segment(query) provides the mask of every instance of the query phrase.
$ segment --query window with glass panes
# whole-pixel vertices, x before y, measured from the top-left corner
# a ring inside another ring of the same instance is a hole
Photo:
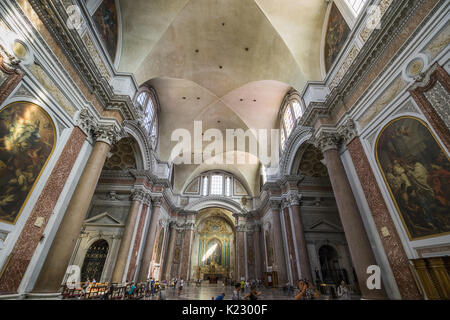
[[[221,175],[212,175],[211,178],[211,194],[216,195],[221,195],[223,192],[223,176]]]
[[[283,116],[283,120],[286,132],[286,135],[289,136],[292,131],[293,127],[293,120],[290,108],[286,108]]]

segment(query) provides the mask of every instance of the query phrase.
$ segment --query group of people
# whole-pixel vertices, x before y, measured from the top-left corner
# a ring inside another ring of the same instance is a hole
[[[258,291],[256,283],[252,283],[250,287],[250,291],[247,293],[245,293],[246,289],[246,284],[248,284],[248,282],[241,281],[240,283],[236,283],[235,285],[235,289],[233,290],[232,299],[233,300],[258,300],[258,297],[262,295],[262,292]],[[244,291],[244,295],[242,297],[241,293],[241,290]],[[225,295],[223,292],[223,296]],[[215,300],[219,300],[221,299],[217,299]]]
[[[314,285],[311,281],[302,279],[298,281],[298,293],[294,297],[295,300],[316,300],[321,299],[322,294]],[[350,290],[347,286],[344,280],[342,280],[336,291],[336,295],[338,300],[351,300]]]

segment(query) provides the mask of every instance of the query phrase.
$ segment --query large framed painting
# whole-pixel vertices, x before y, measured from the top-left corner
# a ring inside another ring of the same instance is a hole
[[[47,163],[54,149],[56,142],[56,134],[54,125],[48,114],[39,106],[29,102],[16,102],[7,106],[0,110],[0,221],[11,224],[15,224],[25,205],[27,200]]]
[[[336,59],[351,31],[347,23],[339,10],[333,1],[329,16],[329,17],[325,40],[324,56],[326,73],[329,71],[333,63]]]
[[[450,163],[448,155],[426,124],[422,120],[412,117],[401,117],[392,121],[385,126],[378,137],[376,145],[376,158],[383,177],[409,236],[410,240],[440,236],[450,233]]]
[[[103,0],[97,9],[93,16],[93,19],[100,36],[111,59],[114,62],[116,54],[118,39],[118,15],[115,0]]]

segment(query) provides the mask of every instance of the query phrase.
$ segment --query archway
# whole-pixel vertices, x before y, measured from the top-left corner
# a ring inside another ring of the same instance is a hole
[[[109,249],[108,241],[101,239],[93,243],[89,248],[87,252],[84,260],[82,269],[81,274],[81,281],[85,281],[89,278],[91,280],[96,279],[94,280],[100,281]]]
[[[342,269],[339,263],[339,259],[337,251],[332,247],[328,245],[323,245],[319,250],[319,256],[320,266],[324,283],[331,284],[339,284],[343,280],[348,284],[348,276],[345,270],[346,269]]]
[[[196,220],[194,238],[191,261],[191,278],[195,280],[203,280],[213,284],[218,281],[234,279],[235,271],[235,228],[231,212],[222,208],[215,207],[200,210]]]

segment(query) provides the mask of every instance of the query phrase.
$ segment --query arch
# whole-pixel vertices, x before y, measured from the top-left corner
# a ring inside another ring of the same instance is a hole
[[[182,193],[184,194],[186,190],[191,184],[193,182],[198,178],[199,178],[204,175],[206,175],[212,173],[216,173],[221,174],[225,176],[230,176],[237,180],[244,188],[247,193],[248,196],[252,196],[254,194],[248,184],[246,179],[241,175],[243,174],[237,175],[236,173],[240,173],[239,171],[235,173],[230,171],[222,169],[212,169],[210,170],[206,170],[194,175],[192,174],[190,179],[186,180],[186,181],[182,189]],[[202,185],[202,181],[200,181],[200,189]],[[201,188],[199,194],[201,194]]]
[[[313,129],[310,127],[297,126],[294,130],[286,143],[286,145],[280,161],[280,172],[281,176],[290,175],[292,174],[294,160],[298,150],[298,149],[312,138],[312,133]]]
[[[8,187],[1,189],[0,194],[1,203],[0,210],[0,221],[15,225],[36,184],[54,152],[57,137],[55,125],[49,114],[39,105],[26,101],[18,101],[9,104],[0,110],[0,134],[2,151],[0,155],[0,185]]]
[[[143,128],[139,124],[137,121],[125,120],[123,123],[123,128],[127,135],[133,137],[137,143],[140,149],[141,157],[143,160],[143,170],[152,170],[152,154],[153,150],[151,142],[149,136],[145,133]]]
[[[186,206],[185,210],[192,211],[199,211],[203,209],[215,207],[222,208],[230,211],[234,213],[245,213],[248,211],[237,202],[229,198],[224,197],[220,197],[206,196],[194,201]]]

